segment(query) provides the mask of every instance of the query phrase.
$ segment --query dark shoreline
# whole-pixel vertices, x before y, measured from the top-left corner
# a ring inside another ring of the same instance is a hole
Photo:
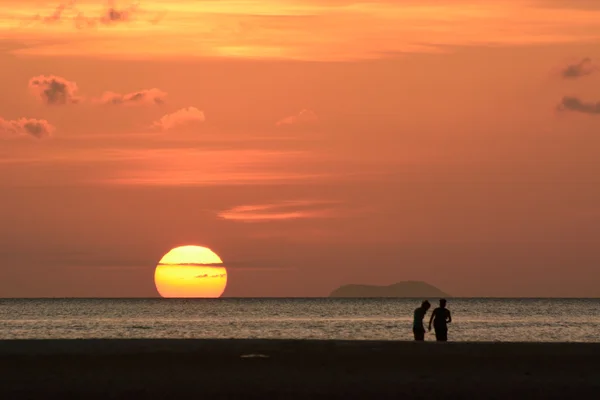
[[[279,296],[273,297],[251,297],[223,296],[219,298],[163,298],[158,296],[152,297],[77,297],[73,296],[69,297],[0,297],[0,301],[5,300],[149,300],[172,301],[208,301],[233,300],[322,300],[326,299],[345,300],[411,300],[436,299],[439,297],[433,296],[405,297],[332,297],[327,295],[325,296],[318,296],[304,297],[300,296],[292,297],[283,297]],[[467,296],[445,296],[445,298],[455,300],[552,300],[600,300],[600,296],[584,297],[529,297]]]
[[[359,352],[366,356],[369,350],[382,349],[411,354],[426,352],[430,354],[453,354],[488,355],[506,352],[512,353],[518,350],[522,355],[531,354],[564,356],[569,355],[587,355],[594,354],[600,357],[600,343],[576,342],[455,342],[439,343],[432,341],[420,343],[409,341],[363,340],[283,339],[22,339],[0,340],[0,357],[11,355],[94,355],[98,356],[132,354],[187,354],[194,353],[236,356],[240,352],[248,351],[253,349],[273,352],[277,354],[286,349],[305,350],[313,351],[327,349],[336,349],[344,353],[348,351]]]
[[[8,399],[35,398],[119,398],[175,399],[200,398],[453,398],[574,398],[580,396],[595,398],[600,391],[600,343],[456,343],[372,341],[280,340],[259,340],[134,339],[96,340],[0,340],[0,397]]]

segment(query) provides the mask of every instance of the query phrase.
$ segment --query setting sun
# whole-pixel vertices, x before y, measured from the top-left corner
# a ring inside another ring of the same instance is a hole
[[[163,256],[156,267],[154,279],[157,290],[162,297],[169,298],[217,298],[221,296],[225,289],[227,282],[227,272],[218,255],[208,248],[199,246],[182,246],[173,249]]]

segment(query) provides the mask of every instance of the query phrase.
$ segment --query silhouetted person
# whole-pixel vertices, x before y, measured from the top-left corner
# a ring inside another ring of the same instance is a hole
[[[446,307],[446,300],[441,298],[439,302],[440,306],[433,311],[430,318],[429,325],[429,331],[431,331],[432,321],[435,330],[436,340],[439,341],[447,341],[447,335],[448,329],[447,324],[452,322],[451,313]]]
[[[423,324],[423,320],[426,314],[430,307],[430,303],[426,300],[422,302],[421,307],[414,309],[413,332],[415,341],[423,341],[425,334],[425,328]]]

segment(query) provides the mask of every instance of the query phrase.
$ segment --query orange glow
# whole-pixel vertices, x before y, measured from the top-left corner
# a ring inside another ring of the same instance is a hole
[[[108,23],[106,5],[81,2],[66,8],[58,2],[48,2],[33,12],[27,1],[5,0],[0,3],[0,27],[10,39],[27,42],[28,46],[16,49],[14,53],[23,55],[115,57],[125,59],[171,57],[210,57],[331,61],[360,60],[388,57],[392,53],[448,52],[447,46],[522,45],[595,41],[600,37],[599,10],[589,7],[541,7],[542,1],[521,0],[501,2],[454,1],[431,1],[415,2],[391,0],[372,2],[320,2],[305,0],[207,0],[199,2],[176,0],[147,0],[139,7],[129,6],[127,1],[117,6],[123,17]]]
[[[218,255],[209,249],[201,246],[182,246],[173,249],[163,256],[156,268],[154,277],[157,290],[162,297],[169,298],[217,298],[221,296],[225,289],[227,282],[227,272],[224,266],[219,266],[222,262]]]

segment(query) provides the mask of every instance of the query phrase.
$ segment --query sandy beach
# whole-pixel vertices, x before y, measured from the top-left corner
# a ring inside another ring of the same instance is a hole
[[[0,399],[46,398],[181,399],[194,398],[422,398],[594,398],[600,391],[600,344],[474,343],[434,343],[346,341],[270,340],[24,340],[20,341],[0,341]]]

